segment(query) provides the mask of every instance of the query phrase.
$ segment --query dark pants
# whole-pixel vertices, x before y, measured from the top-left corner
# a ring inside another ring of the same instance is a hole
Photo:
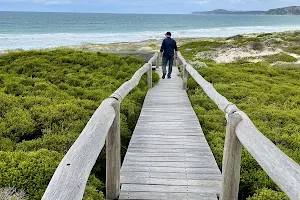
[[[169,77],[171,77],[173,64],[174,58],[174,56],[166,56],[164,55],[162,59],[162,66],[163,74],[166,75],[167,73],[166,67],[169,60],[168,76]]]

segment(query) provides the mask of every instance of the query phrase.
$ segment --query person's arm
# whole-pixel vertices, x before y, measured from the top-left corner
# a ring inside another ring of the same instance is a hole
[[[175,57],[177,60],[178,56],[178,49],[176,41],[174,39],[175,44],[175,48],[174,46],[175,52]]]
[[[160,57],[162,57],[162,53],[164,52],[165,46],[165,40],[163,40],[160,51]]]

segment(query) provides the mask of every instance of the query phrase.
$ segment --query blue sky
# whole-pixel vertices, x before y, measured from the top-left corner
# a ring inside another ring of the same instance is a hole
[[[299,0],[147,0],[76,0],[0,0],[0,11],[43,11],[58,12],[86,12],[109,13],[163,13],[167,14],[180,13],[189,13],[193,11],[205,11],[219,8],[233,10],[266,10],[272,8],[282,7],[294,5],[300,5]]]

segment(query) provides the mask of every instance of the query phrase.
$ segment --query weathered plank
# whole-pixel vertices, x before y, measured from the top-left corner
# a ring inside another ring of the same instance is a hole
[[[135,200],[200,200],[198,199],[205,200],[217,200],[217,199],[216,195],[211,194],[195,193],[181,193],[175,192],[171,193],[165,192],[158,192],[160,193],[154,192],[133,192],[129,191],[127,192],[123,192],[120,197],[119,200],[126,200],[130,199]]]
[[[209,185],[205,186],[179,186],[159,185],[153,185],[129,184],[122,184],[121,190],[124,191],[128,191],[145,192],[143,191],[155,192],[159,193],[164,192],[168,192],[172,193],[176,192],[183,193],[195,193],[212,194],[217,195],[215,194],[219,193],[220,187],[215,186],[213,187]]]
[[[156,167],[152,166],[148,167],[130,166],[122,166],[121,171],[122,172],[121,174],[122,176],[124,172],[148,172],[144,174],[147,174],[152,172],[161,173],[168,173],[166,172],[173,173],[179,173],[198,174],[212,174],[221,175],[220,170],[217,168],[182,168],[164,167]]]
[[[178,186],[197,186],[202,187],[200,186],[211,187],[215,187],[215,186],[220,184],[220,181],[218,180],[205,180],[201,179],[199,180],[183,178],[181,179],[162,178],[156,177],[155,178],[151,177],[138,177],[128,176],[124,177],[123,175],[122,180],[122,184],[131,184],[150,185],[159,185]]]
[[[134,171],[136,172],[123,172],[122,176],[121,177],[122,182],[125,183],[126,180],[125,179],[129,177],[134,177],[139,178],[144,177],[144,178],[171,179],[198,180],[198,181],[205,180],[216,180],[220,181],[221,180],[221,176],[220,174],[212,173],[206,173],[206,174],[202,172],[201,174],[196,174],[186,173],[172,172],[174,173],[168,172],[147,172],[149,173],[140,172]]]

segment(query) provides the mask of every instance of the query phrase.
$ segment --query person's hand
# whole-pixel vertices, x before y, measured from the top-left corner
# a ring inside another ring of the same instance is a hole
[[[160,57],[162,57],[162,52],[160,52]]]

